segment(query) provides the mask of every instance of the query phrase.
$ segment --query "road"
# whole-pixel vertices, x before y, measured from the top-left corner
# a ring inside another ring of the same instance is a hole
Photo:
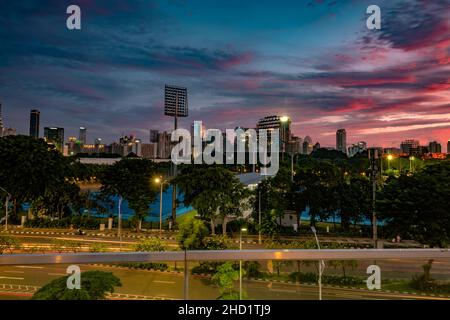
[[[121,281],[123,286],[116,289],[115,299],[183,299],[183,274],[140,270],[132,270],[106,266],[82,265],[82,271],[99,270],[113,272]],[[59,265],[45,265],[41,266],[0,266],[0,299],[27,299],[31,297],[34,291],[52,280],[66,275],[65,271],[67,266]],[[318,300],[318,286],[275,282],[259,281],[243,281],[243,287],[247,294],[249,299],[262,300]],[[339,288],[324,286],[323,291],[323,299],[331,300],[340,299],[348,300],[373,299],[443,299],[439,297],[429,297],[410,294],[367,291],[363,289]],[[219,295],[219,290],[210,284],[208,279],[198,276],[190,276],[189,287],[189,299],[197,300],[202,299],[216,299]]]
[[[121,243],[117,237],[110,237],[91,235],[86,236],[64,235],[28,234],[11,234],[11,236],[16,238],[27,247],[47,246],[48,248],[52,240],[57,239],[75,241],[82,243],[84,251],[88,251],[90,246],[95,243],[101,243],[108,245],[108,251],[121,251],[131,250],[133,244],[137,243],[138,239],[134,238],[123,238]],[[373,263],[379,265],[385,278],[398,279],[411,279],[412,275],[422,273],[422,266],[428,261],[421,259],[410,259],[406,260],[396,259],[388,259],[390,260],[368,261],[358,261],[358,266],[354,269],[347,268],[346,272],[350,275],[366,276],[366,268]],[[450,260],[433,261],[432,272],[433,277],[438,280],[449,280],[450,270]],[[247,243],[243,244],[243,249],[254,249],[263,248],[263,246],[252,243]],[[170,248],[177,248],[176,240],[165,240]],[[326,272],[339,273],[340,269],[334,269],[330,266],[326,268]],[[304,271],[315,272],[314,265],[307,267],[303,267]],[[290,272],[296,271],[295,266],[291,266],[285,271]],[[119,247],[122,242],[122,249]],[[266,263],[262,263],[264,267]]]

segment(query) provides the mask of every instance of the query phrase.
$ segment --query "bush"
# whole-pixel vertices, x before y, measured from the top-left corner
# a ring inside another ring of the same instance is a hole
[[[34,228],[60,228],[62,229],[69,228],[72,226],[75,228],[95,230],[99,228],[104,219],[96,218],[80,215],[60,219],[38,218],[32,219],[25,222],[25,227]]]
[[[124,263],[122,264],[118,264],[118,266],[122,267],[126,267],[132,269],[152,270],[160,271],[164,271],[168,270],[168,265],[165,263]]]
[[[16,239],[12,237],[8,236],[4,236],[0,235],[0,255],[6,252],[8,252],[11,254],[14,249],[19,249],[21,246],[20,242]]]
[[[160,252],[165,251],[166,243],[160,239],[158,238],[149,238],[147,239],[140,239],[138,243],[134,246],[134,250],[140,252]]]
[[[351,276],[346,276],[326,275],[322,275],[322,283],[327,284],[347,286],[351,286],[360,285],[363,283],[363,279]],[[308,283],[317,283],[319,278],[318,274],[309,272],[305,273],[294,272],[289,275],[289,280],[293,282]]]

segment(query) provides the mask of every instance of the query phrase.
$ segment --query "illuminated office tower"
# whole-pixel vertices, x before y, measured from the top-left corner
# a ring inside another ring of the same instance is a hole
[[[79,132],[79,139],[80,141],[83,145],[87,143],[87,131],[85,127],[80,127]]]
[[[45,127],[44,130],[44,138],[47,143],[56,146],[54,147],[62,153],[63,152],[64,142],[64,128],[52,127]]]

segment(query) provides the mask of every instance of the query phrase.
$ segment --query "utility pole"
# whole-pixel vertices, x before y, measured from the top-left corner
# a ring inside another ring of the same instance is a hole
[[[4,189],[5,188],[0,187],[0,189],[4,191],[6,193],[5,204],[5,231],[9,230],[8,229],[8,225],[9,209],[9,202],[11,198],[11,194]]]
[[[377,226],[376,203],[376,187],[378,175],[378,167],[377,163],[379,158],[378,151],[377,149],[373,148],[374,149],[369,149],[369,152],[368,152],[371,169],[372,191],[372,217],[373,239],[373,244],[375,249],[377,248],[377,244],[378,240],[377,235]]]
[[[262,240],[261,225],[261,193],[260,186],[258,186],[258,205],[259,213],[258,211],[259,217],[259,224],[258,233],[259,231],[258,238],[258,243],[261,244],[262,244]]]
[[[120,248],[122,251],[122,231],[121,233],[122,225],[122,216],[121,212],[122,200],[122,196],[119,196],[118,209],[118,231],[120,244]]]

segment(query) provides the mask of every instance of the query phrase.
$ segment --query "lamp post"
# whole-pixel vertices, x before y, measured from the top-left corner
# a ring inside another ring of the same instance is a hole
[[[6,193],[5,206],[5,231],[9,230],[8,229],[8,225],[9,207],[9,203],[11,196],[11,194],[6,191],[3,187],[0,187],[0,189],[4,191]]]
[[[322,300],[322,274],[324,267],[325,269],[325,264],[323,260],[320,260],[319,265],[319,278],[318,282],[319,286],[319,300]],[[318,250],[320,250],[320,246],[316,230],[314,226],[312,226],[311,229],[314,234],[317,246],[318,246]]]
[[[392,155],[388,155],[387,159],[388,161],[388,171],[390,171],[390,161],[394,160],[393,159],[393,156]]]
[[[258,243],[261,244],[262,242],[261,222],[261,191],[258,187],[258,198],[259,196],[258,203],[258,211],[259,219],[258,226],[259,224],[258,231]]]
[[[160,185],[160,214],[159,229],[159,233],[161,237],[162,231],[162,212],[163,194],[163,184],[168,182],[161,177],[159,177],[154,179],[155,183]]]
[[[239,300],[242,300],[242,260],[239,260]],[[240,231],[240,237],[239,244],[240,242],[239,250],[242,250],[242,234],[243,232],[247,232],[247,229],[245,228],[241,228]]]
[[[123,200],[122,196],[119,196],[118,209],[118,230],[120,245],[120,249],[122,249],[122,239],[121,226],[122,222],[121,211],[122,202]]]
[[[414,156],[410,156],[409,158],[410,166],[410,171],[412,174],[412,163],[415,159],[415,157]]]

